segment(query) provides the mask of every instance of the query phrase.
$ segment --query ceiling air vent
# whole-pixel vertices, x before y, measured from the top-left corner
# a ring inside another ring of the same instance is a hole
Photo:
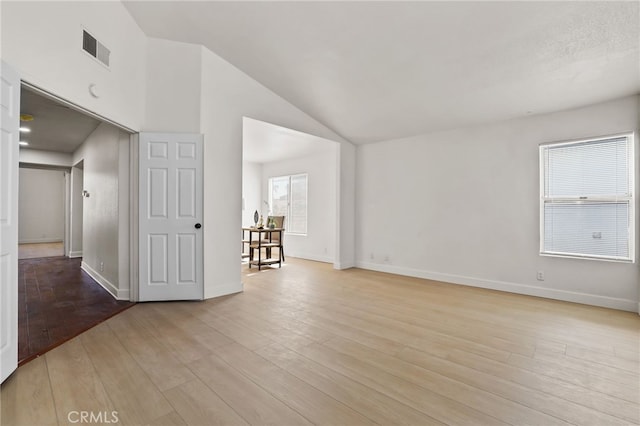
[[[83,50],[108,67],[109,63],[110,51],[101,43],[97,39],[87,32],[88,31],[83,30]]]

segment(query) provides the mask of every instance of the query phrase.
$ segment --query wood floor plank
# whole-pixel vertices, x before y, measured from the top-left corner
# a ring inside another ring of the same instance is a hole
[[[318,363],[350,378],[368,387],[372,388],[433,418],[444,423],[459,425],[505,425],[509,423],[474,409],[454,399],[447,398],[437,393],[424,388],[404,379],[364,364],[358,359],[340,353],[322,344],[313,344],[300,350],[301,354]]]
[[[176,411],[185,422],[190,425],[248,425],[238,414],[200,380],[196,379],[173,388],[164,392],[165,397],[169,400]]]
[[[256,349],[273,343],[274,342],[264,335],[234,321],[231,321],[221,316],[212,313],[202,317],[207,324],[234,341],[245,346],[250,349]]]
[[[388,354],[394,354],[401,350],[405,345],[389,338],[379,336],[373,329],[369,331],[351,327],[348,323],[335,321],[325,316],[319,316],[312,313],[297,313],[294,318],[297,322],[323,329],[328,332],[332,333],[331,339],[336,335],[351,339]]]
[[[555,398],[553,392],[534,390],[527,384],[515,383],[494,375],[481,372],[459,364],[426,355],[422,352],[407,347],[398,357],[403,360],[437,374],[444,375],[449,379],[457,381],[517,403],[536,411],[558,419],[563,419],[574,424],[589,425],[624,425],[631,421],[637,421],[637,416],[627,410],[623,413],[608,413],[603,410],[593,409],[565,398],[573,391],[568,389],[560,398]],[[421,371],[414,371],[413,377],[431,378],[434,374],[425,374]],[[609,408],[634,408],[621,402]],[[525,418],[533,418],[532,414],[528,411]],[[550,420],[546,419],[540,423],[548,424]],[[384,363],[384,358],[379,361]],[[577,389],[572,389],[575,394]]]
[[[608,369],[604,366],[569,358],[563,355],[538,355],[533,359],[513,354],[507,361],[507,364],[540,374],[556,378],[617,397],[632,402],[640,401],[640,380],[637,375],[625,371],[612,368]]]
[[[117,410],[109,398],[104,386],[88,354],[81,343],[79,338],[75,338],[63,345],[47,353],[46,358],[49,375],[59,423],[64,424],[70,423],[69,419],[74,420],[78,418],[74,412],[81,410],[96,413],[111,413]],[[69,377],[74,377],[74,380],[69,380]]]
[[[149,377],[159,390],[165,390],[196,379],[192,372],[184,366],[171,349],[169,345],[165,345],[148,330],[135,320],[135,312],[115,317],[108,325],[121,343],[142,369]]]
[[[555,416],[550,415],[513,401],[502,395],[498,395],[483,388],[471,385],[462,374],[455,374],[455,368],[441,369],[436,373],[421,367],[429,364],[421,362],[421,366],[405,362],[398,358],[388,356],[347,340],[337,338],[322,344],[337,351],[364,361],[373,368],[382,370],[446,397],[454,399],[488,415],[493,415],[510,424],[529,424],[566,425],[568,423]],[[445,363],[440,359],[434,357],[428,360],[434,363]],[[487,375],[481,379],[491,379]],[[470,377],[474,372],[467,371]],[[477,381],[472,381],[473,385],[477,385]],[[528,395],[530,400],[534,395]],[[416,358],[421,361],[425,358]]]
[[[300,379],[308,383],[378,423],[385,425],[442,425],[442,423],[410,407],[371,388],[365,386],[343,375],[310,360],[305,357],[278,344],[274,344],[260,349],[258,353]]]
[[[451,351],[446,359],[450,361],[494,376],[509,381],[585,406],[634,423],[640,423],[640,406],[638,401],[632,402],[604,393],[608,389],[594,390],[593,384],[589,382],[588,387],[575,384],[520,368],[461,351]],[[400,358],[410,361],[411,357],[406,357],[407,353],[401,353]]]
[[[638,376],[640,365],[636,360],[632,360],[616,356],[614,349],[609,353],[605,353],[584,348],[579,347],[575,345],[567,345],[566,354],[568,357],[581,359],[627,371],[632,373]]]
[[[215,355],[213,355],[191,362],[189,366],[196,376],[201,380],[249,424],[260,425],[311,425],[312,423],[298,413],[237,371]]]
[[[329,425],[354,424],[363,425],[376,423],[352,409],[284,370],[273,363],[238,344],[223,347],[216,350],[216,354],[230,365],[302,415],[314,424],[323,425]]]
[[[430,310],[426,311],[422,308],[416,309],[411,306],[393,304],[386,300],[371,299],[368,304],[357,300],[352,303],[344,300],[340,301],[339,306],[332,306],[331,310],[337,310],[346,314],[354,313],[357,317],[367,319],[378,317],[385,325],[394,324],[408,331],[413,329],[418,331],[417,337],[426,337],[423,332],[433,333],[455,338],[467,340],[482,346],[490,342],[492,347],[507,353],[512,352],[531,356],[535,350],[536,342],[532,339],[528,339],[519,334],[506,332],[504,327],[496,327],[492,325],[486,325],[477,320],[470,322],[466,318],[463,322],[458,318],[444,315]],[[366,317],[362,314],[373,315],[373,317]]]
[[[204,344],[187,330],[180,328],[172,319],[175,315],[172,307],[172,303],[164,302],[166,303],[151,303],[137,304],[135,312],[137,321],[141,322],[146,328],[152,332],[155,337],[171,346],[175,354],[182,362],[186,363],[202,358],[212,353],[208,344]],[[219,336],[212,335],[210,339],[214,339]],[[226,344],[230,341],[223,337]]]
[[[58,424],[56,410],[48,374],[46,361],[44,357],[39,357],[18,369],[3,383],[0,392],[1,405],[0,422],[3,426],[27,426],[40,425],[45,426]]]
[[[174,411],[161,416],[153,420],[144,426],[185,426],[188,424]]]
[[[118,413],[120,419],[123,424],[134,425],[145,424],[174,410],[147,375],[119,341],[106,322],[79,336],[81,341]]]

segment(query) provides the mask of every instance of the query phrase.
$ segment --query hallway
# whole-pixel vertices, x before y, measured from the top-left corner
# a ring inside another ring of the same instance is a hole
[[[116,300],[80,268],[82,258],[71,259],[64,257],[47,257],[49,258],[26,259],[19,260],[19,299],[18,322],[19,326],[18,359],[20,365],[42,354],[133,305],[131,302]]]

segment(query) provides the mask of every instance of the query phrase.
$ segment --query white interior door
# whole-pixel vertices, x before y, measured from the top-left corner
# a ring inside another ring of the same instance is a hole
[[[203,290],[202,169],[202,134],[141,133],[139,140],[139,301],[172,300],[203,300]]]
[[[17,258],[18,246],[18,178],[20,81],[17,74],[6,63],[0,62],[0,105],[1,113],[0,130],[1,134],[0,139],[0,384],[17,368],[18,338],[17,310],[18,306],[18,262]]]

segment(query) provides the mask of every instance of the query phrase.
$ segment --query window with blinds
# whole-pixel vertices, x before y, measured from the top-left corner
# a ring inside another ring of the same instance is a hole
[[[269,203],[272,214],[285,216],[285,233],[307,235],[307,174],[273,177],[269,179]]]
[[[633,134],[627,134],[580,141],[540,145],[541,191],[540,205],[541,211],[541,254],[576,257],[628,261],[634,261],[634,185]]]

